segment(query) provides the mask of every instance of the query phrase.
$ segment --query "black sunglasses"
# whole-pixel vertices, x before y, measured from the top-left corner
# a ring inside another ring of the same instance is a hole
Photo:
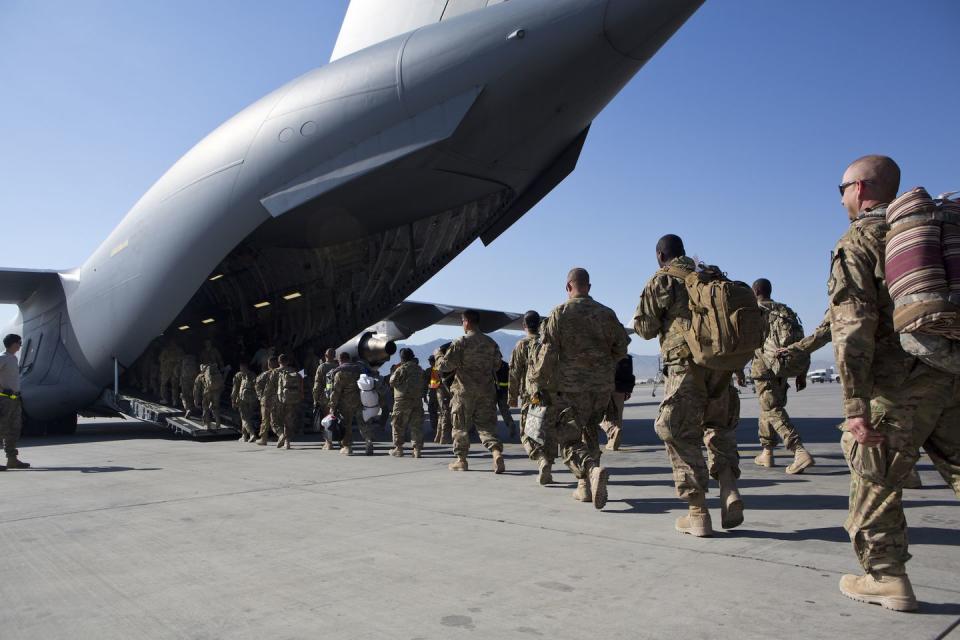
[[[838,187],[841,198],[844,195],[846,188],[858,182],[866,183],[870,180],[854,180],[852,181],[846,182],[839,185]]]

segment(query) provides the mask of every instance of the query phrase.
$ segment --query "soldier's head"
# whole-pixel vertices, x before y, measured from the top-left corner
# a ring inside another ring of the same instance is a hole
[[[405,347],[399,350],[400,362],[411,362],[414,358],[414,353],[412,349]]]
[[[22,342],[21,336],[14,334],[9,334],[4,337],[3,342],[4,347],[7,353],[11,354],[15,354],[20,350]]]
[[[766,300],[771,298],[772,292],[772,284],[767,278],[759,278],[753,283],[752,288],[758,300]]]
[[[480,331],[480,315],[476,310],[468,309],[461,312],[461,322],[465,333],[471,331]]]
[[[656,256],[659,266],[664,266],[672,260],[686,255],[684,245],[682,239],[678,236],[674,234],[668,234],[661,237],[658,241],[656,247]]]
[[[329,362],[335,362],[337,358],[336,350],[333,348],[327,348],[325,351],[325,359]]]
[[[341,352],[339,355],[339,362],[342,363],[347,363],[351,362],[352,358],[351,359],[351,354],[347,352]]]
[[[430,355],[428,358],[428,363],[432,366],[434,366],[436,361],[436,357],[434,355]]]
[[[568,298],[571,298],[588,295],[591,287],[589,274],[586,269],[579,267],[575,267],[568,272],[566,282],[566,290],[568,294]]]
[[[278,367],[279,365],[278,358],[274,356],[270,356],[268,359],[268,369],[274,369]]]
[[[279,366],[286,367],[292,365],[293,361],[292,357],[287,354],[281,354],[278,359]]]
[[[890,202],[896,198],[900,181],[900,168],[890,157],[879,155],[868,155],[857,159],[848,166],[843,175],[840,187],[841,201],[851,220],[855,218],[863,211]]]
[[[528,334],[535,335],[539,331],[539,327],[541,322],[541,318],[538,312],[534,310],[529,310],[524,314],[523,319],[524,326]]]
[[[239,371],[246,373],[247,373],[251,370],[250,369],[249,365],[245,362],[241,361],[239,364]]]

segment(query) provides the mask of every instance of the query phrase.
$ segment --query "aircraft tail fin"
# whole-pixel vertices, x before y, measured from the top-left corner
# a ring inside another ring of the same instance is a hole
[[[505,0],[351,0],[349,5],[330,60],[331,62],[377,43],[414,30],[425,25],[437,23],[468,12],[503,2]]]
[[[60,286],[60,273],[52,270],[42,270],[8,269],[0,268],[0,304],[15,304],[20,305],[36,292],[42,288],[50,286]]]

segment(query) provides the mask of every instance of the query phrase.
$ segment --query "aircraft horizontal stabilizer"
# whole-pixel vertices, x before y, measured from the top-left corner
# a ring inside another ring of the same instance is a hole
[[[0,303],[7,304],[21,304],[41,288],[55,286],[60,287],[60,275],[57,271],[47,270],[5,269],[0,268]]]
[[[481,92],[482,87],[473,87],[468,91],[402,121],[361,142],[292,181],[279,190],[263,198],[261,202],[273,217],[278,217],[348,182],[397,160],[448,138],[453,134]]]

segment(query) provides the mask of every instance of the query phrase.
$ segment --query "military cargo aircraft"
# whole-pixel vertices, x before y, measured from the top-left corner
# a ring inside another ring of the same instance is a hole
[[[18,304],[19,313],[11,329],[25,337],[21,358],[25,414],[51,432],[75,430],[77,412],[98,402],[160,335],[197,346],[210,335],[227,347],[245,336],[297,345],[310,341],[346,345],[371,359],[418,322],[450,320],[454,307],[401,302],[477,238],[489,245],[573,171],[592,120],[693,13],[703,0],[352,0],[329,63],[291,81],[238,113],[193,147],[149,189],[84,264],[69,271],[0,270],[0,302]],[[503,328],[516,316],[500,316]]]

